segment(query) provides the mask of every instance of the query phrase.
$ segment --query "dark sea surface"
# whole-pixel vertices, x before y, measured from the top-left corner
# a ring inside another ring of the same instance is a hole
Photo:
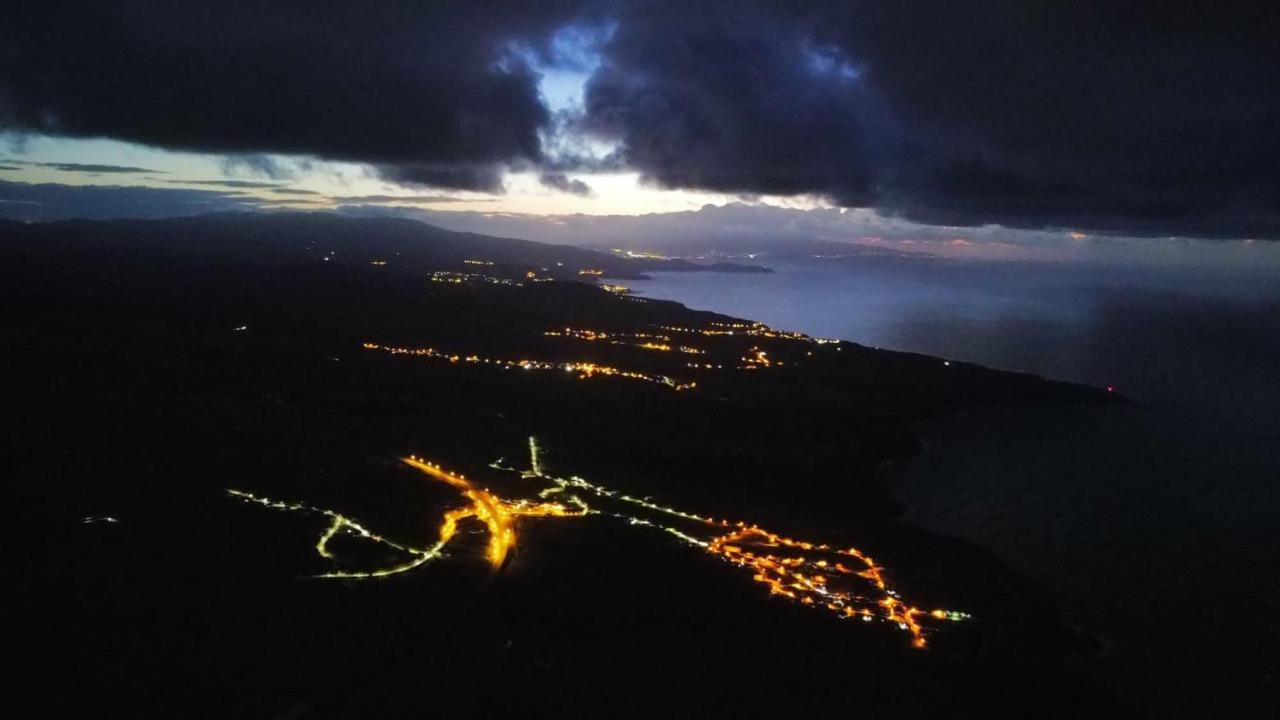
[[[1208,268],[1070,263],[1009,263],[875,257],[776,263],[770,275],[661,274],[633,284],[637,293],[760,321],[782,328],[1114,388],[1137,403],[1130,408],[976,412],[921,429],[929,450],[889,479],[916,525],[981,544],[1052,593],[1067,620],[1102,642],[1106,679],[1122,695],[1155,717],[1280,717],[1280,347],[1280,269],[1267,265]]]

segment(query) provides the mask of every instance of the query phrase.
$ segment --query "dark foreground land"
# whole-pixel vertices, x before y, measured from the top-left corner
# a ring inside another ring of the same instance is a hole
[[[605,292],[579,269],[626,277],[635,267],[596,268],[564,249],[484,239],[465,252],[439,250],[459,238],[394,222],[289,216],[266,219],[227,216],[174,221],[0,226],[0,278],[6,398],[16,450],[8,473],[13,544],[20,701],[47,717],[72,709],[138,717],[634,716],[993,717],[1101,717],[1125,712],[1090,680],[1088,653],[1040,594],[978,548],[897,524],[898,506],[874,480],[876,467],[917,451],[909,423],[976,406],[1115,403],[1105,392],[940,360],[782,334],[731,318]],[[754,522],[786,536],[867,551],[909,603],[966,612],[971,619],[926,625],[923,650],[892,622],[856,622],[771,594],[750,573],[657,530],[600,517],[520,519],[515,550],[498,571],[486,563],[484,525],[464,522],[444,558],[380,579],[318,579],[318,572],[394,566],[405,558],[344,530],[320,555],[316,546],[330,519],[236,500],[226,489],[333,510],[402,545],[428,547],[459,495],[397,461],[412,453],[444,464],[508,497],[522,489],[491,462],[527,468],[529,436],[537,436],[550,469],[705,516]]]

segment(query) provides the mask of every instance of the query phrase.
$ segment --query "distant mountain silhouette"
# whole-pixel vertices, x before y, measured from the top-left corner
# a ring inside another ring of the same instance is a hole
[[[0,242],[21,238],[39,241],[48,250],[100,254],[139,253],[162,256],[180,263],[250,262],[272,264],[313,260],[349,264],[386,263],[391,270],[426,271],[464,265],[468,259],[503,266],[501,275],[516,270],[559,279],[578,278],[582,270],[601,271],[601,277],[638,279],[646,271],[768,272],[767,268],[724,263],[701,265],[690,261],[623,257],[569,246],[451,231],[413,220],[393,218],[355,218],[326,213],[223,213],[161,220],[76,220],[31,224],[0,220]]]

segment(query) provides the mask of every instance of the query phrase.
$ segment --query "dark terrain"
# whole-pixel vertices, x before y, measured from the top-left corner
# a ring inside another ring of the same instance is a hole
[[[743,322],[670,303],[615,295],[577,278],[583,268],[627,278],[652,267],[589,251],[438,231],[407,221],[229,215],[185,220],[0,224],[4,364],[15,453],[9,476],[15,503],[20,684],[43,716],[77,710],[138,717],[630,716],[1089,717],[1129,714],[1090,679],[1089,648],[1064,625],[1042,594],[974,546],[930,535],[894,520],[901,510],[875,479],[875,468],[919,449],[909,424],[976,407],[1123,403],[1102,390],[856,345],[744,333],[688,336],[697,356],[545,335],[566,326],[618,333],[659,332],[658,327],[721,328]],[[770,595],[739,570],[650,531],[597,519],[523,521],[515,559],[491,573],[468,537],[445,558],[389,579],[357,581],[309,578],[326,568],[314,549],[325,521],[236,502],[227,487],[334,509],[404,543],[429,544],[451,499],[395,461],[414,452],[486,481],[496,457],[523,468],[528,436],[537,435],[554,470],[713,516],[748,520],[794,536],[869,549],[908,599],[970,613],[972,620],[938,626],[920,651],[884,623],[850,623]],[[501,368],[362,349],[364,343],[509,359],[591,362],[698,383],[689,391],[618,377]],[[735,362],[762,349],[775,365],[739,371]],[[431,272],[471,274],[433,283]],[[690,357],[725,368],[689,369]]]

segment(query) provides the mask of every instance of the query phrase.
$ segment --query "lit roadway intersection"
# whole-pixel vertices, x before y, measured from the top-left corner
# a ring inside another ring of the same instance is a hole
[[[231,488],[227,493],[244,501],[286,511],[324,516],[330,521],[314,547],[325,560],[338,561],[328,546],[333,537],[345,533],[377,543],[404,557],[398,565],[361,571],[334,570],[317,577],[358,579],[383,578],[408,572],[442,556],[463,521],[481,524],[488,536],[486,558],[495,572],[504,567],[517,543],[516,524],[521,518],[571,518],[596,515],[662,531],[747,572],[770,593],[843,618],[890,623],[909,635],[914,648],[924,648],[930,623],[964,620],[969,615],[949,610],[924,610],[906,602],[887,582],[883,568],[862,551],[784,537],[756,525],[701,516],[608,489],[576,476],[561,477],[546,473],[535,438],[529,438],[530,468],[521,472],[496,462],[489,467],[539,483],[535,499],[504,499],[458,475],[414,455],[400,459],[405,465],[456,489],[468,503],[444,512],[435,544],[421,548],[389,540],[340,513],[302,503],[285,503]]]

